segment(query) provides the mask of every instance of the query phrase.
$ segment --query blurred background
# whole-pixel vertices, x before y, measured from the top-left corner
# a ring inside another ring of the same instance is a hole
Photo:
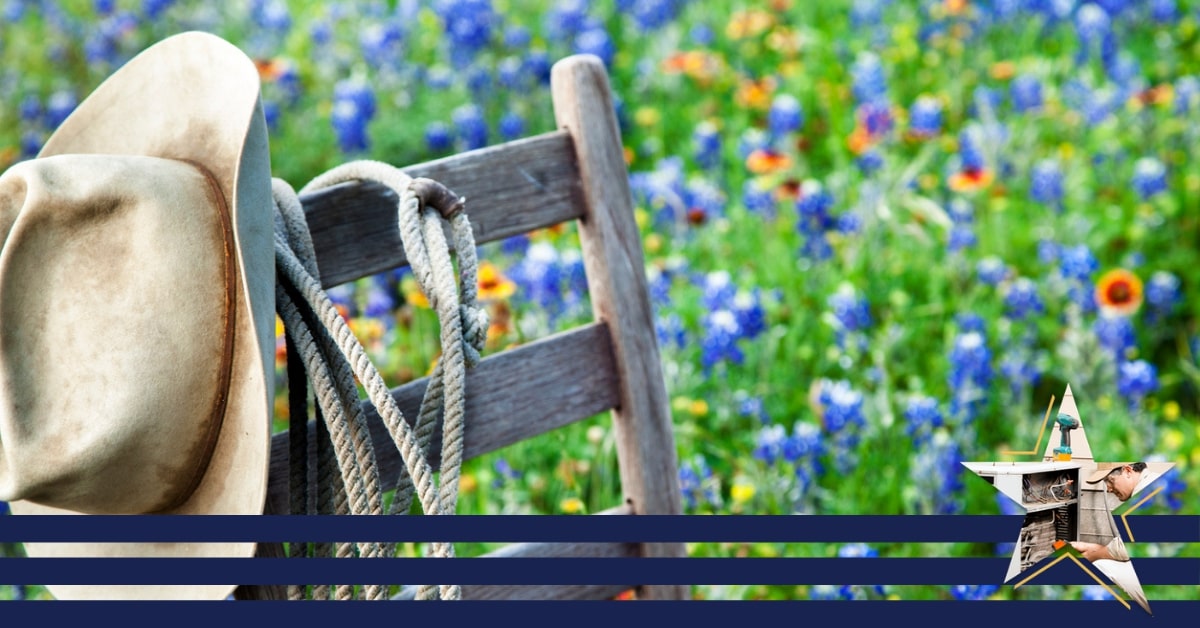
[[[609,69],[626,152],[673,411],[685,512],[709,514],[994,514],[1019,511],[960,462],[1023,459],[1000,452],[1033,449],[1048,406],[1070,385],[1096,459],[1176,462],[1142,513],[1197,514],[1200,476],[1200,169],[1193,154],[1200,142],[1200,4],[1190,0],[770,0],[413,0],[341,2],[114,0],[0,0],[0,169],[35,155],[47,137],[94,87],[138,51],[172,33],[197,29],[222,35],[256,60],[262,78],[274,173],[298,188],[329,167],[363,157],[403,166],[554,129],[548,82],[552,62],[574,53],[597,54]],[[466,463],[459,513],[589,513],[621,502],[609,418],[600,417]],[[525,342],[591,318],[577,234],[564,227],[481,247],[481,293],[491,312],[489,350]],[[426,375],[437,355],[437,321],[410,276],[397,271],[330,291],[392,386]],[[1037,586],[874,586],[867,582],[804,586],[696,586],[696,597],[851,599],[1105,598],[1102,587]],[[725,544],[692,544],[696,556],[1010,556],[1012,544]],[[1199,555],[1194,545],[1134,544],[1136,556]],[[1145,586],[1148,599],[1193,599],[1194,587]],[[49,597],[40,587],[0,587],[0,597]],[[282,385],[275,418],[286,425]],[[489,549],[463,544],[461,555]]]

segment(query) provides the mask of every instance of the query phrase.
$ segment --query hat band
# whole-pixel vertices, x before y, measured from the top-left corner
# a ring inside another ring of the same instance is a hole
[[[218,382],[211,406],[207,432],[198,441],[201,456],[197,459],[202,461],[194,470],[192,476],[187,483],[183,484],[176,500],[162,508],[158,512],[170,511],[177,508],[187,501],[198,487],[206,472],[218,439],[226,412],[232,375],[236,328],[238,278],[232,215],[222,188],[213,174],[201,164],[193,160],[179,159],[202,173],[210,188],[211,196],[214,200],[223,237],[224,286],[224,311],[221,355],[217,371]]]

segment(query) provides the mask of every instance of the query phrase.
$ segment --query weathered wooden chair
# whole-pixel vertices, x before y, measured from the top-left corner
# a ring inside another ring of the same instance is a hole
[[[552,98],[560,130],[405,168],[407,174],[435,179],[468,199],[467,208],[477,242],[484,243],[573,220],[577,220],[595,322],[489,356],[467,374],[465,458],[473,458],[611,409],[615,430],[624,501],[603,514],[678,514],[682,510],[672,425],[620,137],[604,67],[596,57],[578,56],[561,60],[552,70]],[[326,288],[406,265],[395,223],[396,199],[391,191],[372,183],[337,186],[302,198]],[[462,586],[465,599],[605,599],[635,587],[638,599],[680,599],[687,596],[687,586],[644,586],[630,585]],[[683,544],[526,543],[507,546],[494,555],[540,557],[674,557],[686,555]],[[274,437],[267,513],[288,512],[287,433]],[[381,477],[396,478],[401,459],[377,414],[368,411]],[[392,390],[410,423],[417,412],[427,381],[423,378]],[[440,452],[440,438],[429,449]]]

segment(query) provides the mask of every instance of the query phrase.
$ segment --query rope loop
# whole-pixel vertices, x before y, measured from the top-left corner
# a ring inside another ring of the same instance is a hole
[[[283,321],[289,347],[300,353],[288,374],[303,373],[307,381],[289,381],[289,386],[313,385],[318,417],[329,433],[324,455],[317,453],[323,443],[292,444],[291,485],[308,493],[307,497],[292,496],[293,514],[330,511],[322,503],[334,503],[333,511],[355,514],[382,514],[382,493],[374,451],[355,382],[361,383],[401,455],[402,464],[389,514],[407,514],[415,494],[425,514],[454,514],[464,449],[465,370],[479,363],[489,324],[487,311],[477,303],[478,266],[472,229],[465,213],[465,200],[434,179],[412,178],[393,166],[375,161],[355,161],[333,169],[313,179],[300,193],[308,192],[351,181],[377,181],[397,193],[397,228],[414,277],[439,318],[442,355],[434,367],[417,418],[411,426],[404,418],[383,379],[320,284],[314,250],[298,195],[286,182],[276,179],[271,188],[276,210],[277,311]],[[440,476],[435,481],[428,450],[438,416],[443,420]],[[457,584],[419,587],[417,599],[460,599],[462,594]],[[290,395],[303,406],[293,413],[291,435],[307,434],[306,394]],[[366,557],[394,555],[394,545],[358,544],[358,555]],[[386,585],[367,585],[362,590],[368,599],[386,599]],[[459,267],[457,281],[443,224],[449,223]],[[452,543],[432,543],[429,550],[435,556],[454,557]],[[310,486],[307,476],[317,457],[331,462],[317,466],[317,486]],[[355,591],[351,585],[337,585],[336,599],[352,599]],[[336,556],[353,556],[350,544],[337,544]],[[290,599],[304,599],[304,586],[289,589]],[[328,585],[313,585],[313,595],[328,596]],[[294,556],[307,555],[307,544],[295,544]],[[321,469],[335,466],[337,474],[321,473]]]

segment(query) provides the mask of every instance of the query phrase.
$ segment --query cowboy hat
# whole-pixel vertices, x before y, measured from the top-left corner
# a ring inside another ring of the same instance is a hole
[[[50,137],[37,158],[13,166],[0,177],[0,500],[10,501],[13,514],[262,514],[266,495],[273,390],[274,308],[273,218],[267,136],[254,63],[234,46],[212,35],[192,32],[171,37],[145,50],[98,87]],[[252,557],[254,543],[28,544],[25,551],[33,557]],[[48,587],[58,598],[224,598],[236,585],[162,586],[58,586]]]

